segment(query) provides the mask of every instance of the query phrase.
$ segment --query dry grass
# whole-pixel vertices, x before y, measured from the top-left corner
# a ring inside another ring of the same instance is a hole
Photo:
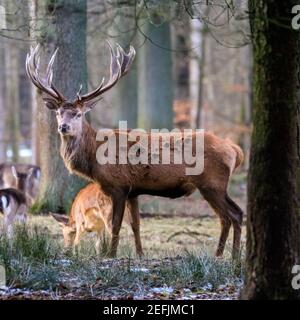
[[[163,256],[175,256],[185,251],[200,251],[204,249],[212,254],[216,248],[220,231],[220,226],[218,218],[183,218],[179,217],[169,218],[157,217],[155,218],[145,218],[141,220],[141,236],[144,249],[146,256],[154,258],[159,258]],[[49,232],[54,239],[58,239],[62,244],[62,233],[59,225],[52,217],[46,216],[32,216],[29,223],[37,225],[41,229]],[[130,227],[124,223],[121,230],[120,237],[121,235],[120,245],[118,257],[126,257],[129,253],[134,257],[134,243]],[[232,235],[231,233],[226,250],[226,256],[230,255]],[[94,235],[86,235],[83,240],[83,246],[85,242],[93,242]],[[243,226],[242,247],[245,241],[245,228]]]
[[[134,244],[131,228],[124,223],[121,232],[121,236],[117,259],[106,259],[95,252],[93,235],[85,235],[78,251],[74,253],[66,252],[63,248],[63,236],[59,225],[51,216],[30,216],[27,228],[18,229],[12,245],[0,233],[0,264],[5,266],[7,273],[7,283],[11,288],[2,295],[0,287],[0,299],[28,298],[33,299],[117,299],[121,298],[150,299],[233,299],[237,298],[243,271],[241,260],[233,264],[230,257],[232,236],[232,230],[225,252],[225,259],[216,259],[213,255],[216,248],[220,231],[219,221],[205,202],[201,198],[196,192],[191,198],[171,200],[154,197],[141,197],[141,210],[150,214],[141,220],[141,234],[145,257],[139,260],[135,255]],[[245,195],[244,176],[237,176],[231,186],[230,193],[244,209]],[[245,227],[243,227],[242,249],[245,245]],[[109,243],[103,241],[104,250]],[[166,213],[173,216],[165,217]]]
[[[180,299],[184,298],[197,299],[207,298],[232,299],[237,297],[242,275],[242,264],[238,263],[232,263],[229,257],[230,245],[224,259],[217,259],[213,257],[219,233],[219,224],[217,219],[205,218],[201,219],[185,218],[152,218],[142,219],[142,239],[146,255],[142,260],[135,257],[131,229],[127,226],[123,226],[121,233],[121,239],[117,259],[107,259],[96,254],[94,247],[93,235],[88,235],[84,238],[78,251],[74,253],[64,251],[61,231],[58,223],[48,216],[31,216],[27,227],[17,229],[13,243],[9,244],[4,236],[0,236],[0,264],[4,265],[7,272],[7,282],[10,287],[19,288],[17,292],[17,298],[26,297],[32,299],[74,299],[83,298],[87,299],[128,298]],[[1,298],[15,298],[14,291],[10,291]]]

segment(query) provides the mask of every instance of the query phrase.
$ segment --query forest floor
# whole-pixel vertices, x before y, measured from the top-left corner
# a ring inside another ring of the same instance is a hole
[[[161,198],[143,197],[141,201],[142,218],[141,223],[141,235],[145,256],[140,259],[135,256],[132,233],[128,225],[122,227],[117,259],[108,259],[101,255],[96,254],[94,246],[95,239],[93,235],[86,235],[77,252],[66,252],[63,248],[63,238],[59,224],[50,216],[30,216],[27,228],[17,228],[13,243],[9,244],[6,238],[0,235],[0,265],[5,266],[7,286],[0,287],[0,299],[144,299],[237,299],[242,284],[243,272],[243,257],[233,264],[230,257],[232,234],[230,235],[223,259],[215,258],[213,254],[216,248],[220,230],[219,221],[204,201],[199,201],[199,194],[173,204],[174,200],[162,200]],[[234,199],[244,208],[245,204],[245,184],[238,180],[230,191]],[[244,253],[245,241],[245,227],[243,225],[242,248]],[[108,242],[106,238],[102,241],[103,251],[107,250]]]

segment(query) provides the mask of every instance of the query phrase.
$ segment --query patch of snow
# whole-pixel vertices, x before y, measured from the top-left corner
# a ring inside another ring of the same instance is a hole
[[[140,272],[149,273],[150,271],[150,270],[146,268],[142,268],[134,267],[135,268],[131,268],[130,271],[133,272]]]
[[[202,290],[207,291],[211,291],[213,287],[211,283],[208,283],[202,287],[201,288]]]
[[[53,263],[57,265],[62,265],[63,267],[67,267],[71,265],[72,263],[72,261],[67,259],[60,259],[58,260],[54,260]]]
[[[102,270],[106,270],[112,268],[109,266],[99,266],[101,267],[97,267]]]
[[[156,293],[168,293],[170,294],[174,292],[174,289],[171,287],[156,287],[158,288],[154,288],[150,289],[151,292]]]

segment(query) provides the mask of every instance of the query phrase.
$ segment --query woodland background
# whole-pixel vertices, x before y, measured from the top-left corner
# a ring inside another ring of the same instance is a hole
[[[299,34],[291,28],[291,9],[298,1],[271,2],[264,0],[239,1],[147,0],[110,1],[90,0],[47,0],[9,1],[1,0],[0,5],[0,161],[26,162],[42,166],[42,179],[38,200],[30,210],[35,213],[67,212],[74,196],[85,182],[67,172],[58,153],[59,143],[55,117],[43,105],[40,95],[29,82],[25,73],[25,57],[31,46],[41,43],[45,59],[59,46],[55,70],[54,83],[69,98],[74,97],[81,83],[84,92],[95,88],[108,71],[109,60],[105,40],[120,43],[125,49],[131,44],[136,48],[137,56],[131,71],[111,92],[106,94],[90,115],[89,120],[95,128],[116,127],[119,120],[127,120],[131,128],[202,128],[213,131],[220,136],[230,138],[241,146],[245,154],[245,163],[233,180],[234,197],[243,209],[247,209],[247,227],[245,275],[244,299],[282,299],[299,297],[299,293],[291,288],[291,267],[299,261],[299,225],[297,179],[299,163],[298,139],[299,73]],[[144,197],[142,201],[142,213],[179,213],[184,215],[199,213],[199,206],[189,200],[179,200],[174,207],[166,200]],[[248,200],[246,196],[246,177],[248,173]],[[200,195],[194,195],[191,201],[199,199]],[[202,213],[206,214],[206,208],[200,207]],[[218,266],[211,264],[212,271]]]

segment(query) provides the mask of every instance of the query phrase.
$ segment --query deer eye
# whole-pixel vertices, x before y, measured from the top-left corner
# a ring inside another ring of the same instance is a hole
[[[80,113],[78,113],[76,117],[79,118],[81,118],[82,114]]]

